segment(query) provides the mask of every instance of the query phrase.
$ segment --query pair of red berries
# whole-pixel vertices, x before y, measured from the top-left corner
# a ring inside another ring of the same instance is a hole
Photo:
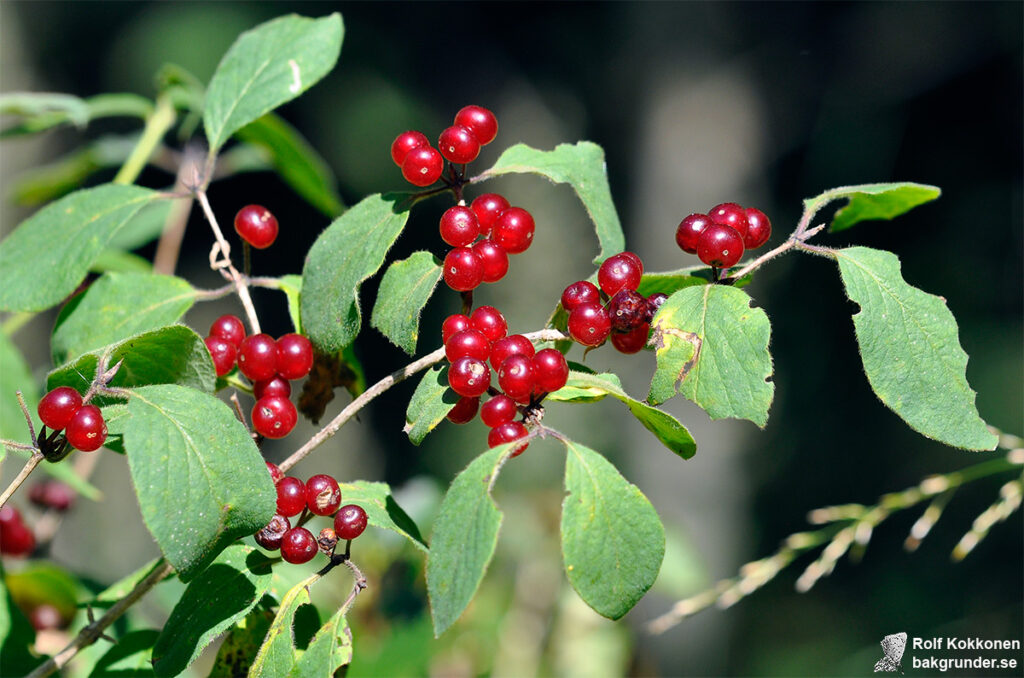
[[[253,247],[260,249],[265,249],[272,245],[278,235],[279,227],[276,217],[265,207],[253,204],[243,207],[236,215],[234,221],[235,230],[242,239]]]
[[[50,391],[40,400],[37,410],[40,419],[44,425],[55,431],[63,431],[68,444],[82,452],[94,451],[103,445],[107,436],[107,428],[100,409],[94,405],[83,404],[83,399],[75,389],[62,385]]]
[[[683,251],[692,254],[697,254],[704,264],[717,268],[729,268],[739,261],[745,250],[758,248],[765,244],[771,235],[771,225],[767,216],[760,210],[752,207],[744,208],[735,203],[723,203],[716,206],[706,214],[696,213],[685,217],[677,227],[676,242]]]
[[[400,134],[391,145],[391,158],[401,168],[404,178],[415,186],[422,187],[431,185],[442,176],[445,159],[454,164],[467,164],[476,159],[482,146],[492,142],[497,133],[498,125],[495,115],[485,108],[473,104],[463,108],[456,114],[453,125],[443,130],[438,139],[438,149],[434,149],[425,135],[413,129]]]
[[[523,253],[531,245],[535,230],[535,223],[531,214],[525,209],[513,206],[501,195],[490,193],[476,197],[469,206],[457,205],[448,209],[441,217],[439,227],[441,238],[454,248],[445,257],[442,276],[450,288],[457,291],[473,290],[483,282],[492,283],[503,278],[509,267],[508,255]]]
[[[21,513],[14,507],[9,504],[6,504],[0,508],[0,554],[16,557],[28,556],[35,549],[36,541],[33,533],[24,522]]]

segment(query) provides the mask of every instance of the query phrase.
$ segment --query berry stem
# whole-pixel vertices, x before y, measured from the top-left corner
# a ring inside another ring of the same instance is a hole
[[[469,290],[461,292],[462,309],[461,313],[468,316],[472,310],[473,302],[473,290]]]
[[[248,280],[251,274],[251,246],[248,241],[243,240],[243,275],[245,280]]]
[[[796,248],[823,254],[830,254],[832,250],[807,244],[805,241],[818,233],[824,228],[824,223],[811,229],[802,231],[800,227],[782,244],[753,260],[728,277],[721,280],[725,284],[730,284],[759,268],[765,263],[791,249]]]

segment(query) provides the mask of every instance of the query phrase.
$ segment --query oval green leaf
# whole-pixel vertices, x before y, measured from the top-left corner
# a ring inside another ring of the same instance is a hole
[[[301,606],[310,603],[309,586],[320,578],[319,574],[314,574],[290,589],[282,599],[277,613],[249,670],[248,678],[278,678],[288,675],[295,666],[296,656],[293,627],[296,613]]]
[[[154,629],[142,629],[129,632],[118,638],[116,643],[98,660],[94,668],[89,674],[89,678],[146,678],[157,675],[152,668],[152,650],[160,632]]]
[[[442,274],[440,262],[429,252],[420,251],[403,260],[392,262],[382,278],[371,317],[371,325],[379,330],[391,341],[410,355],[414,355],[418,338],[420,313],[430,298]]]
[[[413,444],[419,445],[429,432],[441,423],[458,401],[460,397],[448,386],[447,365],[436,365],[424,373],[411,398],[406,413],[406,423],[404,429]]]
[[[366,512],[370,525],[395,532],[409,540],[414,546],[424,552],[428,550],[417,526],[410,516],[399,506],[392,496],[390,487],[387,483],[356,480],[349,483],[340,483],[343,504],[359,504]]]
[[[329,678],[335,675],[335,671],[351,662],[353,654],[352,637],[345,614],[346,610],[341,607],[316,634],[305,651],[300,656],[288,678]]]
[[[258,608],[244,619],[236,623],[227,634],[219,649],[212,669],[209,674],[209,678],[219,678],[223,676],[246,676],[275,615],[264,608]]]
[[[848,203],[836,212],[830,225],[831,233],[844,230],[862,221],[873,220],[890,220],[920,205],[937,199],[942,192],[938,187],[910,182],[895,182],[857,185],[831,189],[816,197],[804,201],[805,213],[815,214],[827,204],[838,199],[846,199]]]

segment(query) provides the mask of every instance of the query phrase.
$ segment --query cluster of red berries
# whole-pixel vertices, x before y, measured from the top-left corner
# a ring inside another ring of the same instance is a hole
[[[264,249],[272,245],[278,235],[279,227],[276,217],[265,207],[253,204],[243,207],[236,215],[234,221],[235,230],[243,240],[258,249]]]
[[[36,540],[32,530],[24,523],[21,513],[14,507],[9,504],[0,507],[0,553],[7,556],[20,557],[29,555],[35,548]]]
[[[205,341],[214,363],[217,376],[227,375],[237,362],[240,372],[253,383],[253,393],[257,401],[252,411],[252,425],[259,434],[267,438],[281,438],[289,434],[297,422],[297,410],[289,399],[291,392],[290,380],[302,379],[310,373],[314,360],[313,346],[307,337],[294,333],[285,334],[276,340],[264,333],[247,336],[241,320],[233,315],[223,315],[214,322]]]
[[[603,262],[598,272],[598,287],[588,281],[578,281],[566,287],[561,296],[561,304],[568,313],[568,332],[575,341],[589,347],[598,347],[611,335],[612,346],[624,354],[638,353],[647,342],[651,320],[668,295],[658,293],[646,298],[637,291],[644,269],[642,261],[636,254],[626,251],[610,257]]]
[[[443,267],[443,279],[452,290],[461,291],[473,290],[483,282],[493,283],[504,277],[509,267],[508,255],[525,252],[531,245],[535,229],[534,219],[526,209],[513,206],[501,195],[490,193],[478,196],[469,206],[457,205],[448,209],[441,217],[439,228],[442,239],[454,248],[445,257]]]
[[[435,183],[443,173],[445,159],[453,164],[464,165],[476,159],[482,146],[491,142],[497,134],[498,124],[494,113],[480,106],[470,105],[463,108],[456,114],[453,125],[443,130],[438,139],[438,149],[433,148],[425,135],[415,130],[406,131],[396,138],[391,147],[391,157],[400,168],[405,179],[415,186],[424,187]]]
[[[744,208],[735,203],[723,203],[716,206],[706,214],[696,213],[685,217],[677,227],[676,242],[683,251],[692,254],[697,254],[703,263],[716,268],[729,268],[739,261],[745,250],[758,248],[765,244],[771,235],[771,225],[767,216],[761,211],[753,207]]]
[[[266,462],[267,466],[277,490],[277,511],[267,526],[256,533],[255,540],[262,547],[269,550],[280,550],[284,560],[290,563],[299,564],[310,561],[320,550],[331,556],[338,541],[355,539],[362,534],[368,523],[367,513],[360,506],[353,504],[341,506],[342,496],[338,482],[332,476],[321,474],[312,476],[304,483],[297,478],[285,475],[274,463]],[[333,527],[321,530],[319,538],[315,538],[311,531],[302,526],[311,514],[319,516],[334,516]],[[289,518],[300,515],[297,526],[292,527]]]
[[[441,327],[446,356],[451,363],[448,372],[449,385],[461,398],[446,417],[455,424],[470,423],[479,409],[483,422],[491,429],[487,441],[491,447],[521,439],[529,433],[523,421],[514,421],[522,406],[536,407],[549,392],[557,391],[565,385],[570,370],[563,354],[552,348],[536,351],[532,343],[522,335],[507,335],[507,321],[495,307],[481,305],[469,315],[459,314],[448,316]],[[491,387],[491,367],[497,371],[500,391]],[[492,396],[480,407],[480,397],[488,392]],[[526,449],[524,444],[512,456],[518,455]]]
[[[37,412],[43,424],[55,432],[64,431],[64,436],[68,444],[81,452],[91,452],[102,446],[107,436],[107,428],[100,409],[94,405],[84,404],[82,397],[75,389],[62,385],[50,391],[39,402]],[[45,431],[40,434],[40,441],[45,437]]]

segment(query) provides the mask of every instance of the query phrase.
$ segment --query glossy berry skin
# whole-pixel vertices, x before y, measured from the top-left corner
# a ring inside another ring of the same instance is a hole
[[[272,480],[275,485],[284,477],[284,473],[277,465],[269,461],[265,463],[267,467]]]
[[[338,509],[341,503],[342,495],[337,481],[329,475],[323,474],[311,476],[307,481],[305,487],[306,504],[309,510],[316,515],[327,516],[333,515]]]
[[[643,272],[642,263],[638,264],[639,259],[634,253],[624,252],[608,258],[600,267],[598,273],[598,283],[601,290],[611,297],[615,295],[619,290],[624,289],[636,290],[640,283]]]
[[[531,341],[523,335],[508,335],[492,344],[491,355],[491,364],[496,370],[500,368],[506,358],[513,355],[523,355],[531,359],[535,354],[535,349]]]
[[[466,356],[458,359],[450,365],[448,373],[449,384],[456,393],[465,397],[478,397],[487,391],[491,381],[491,372],[486,363],[478,359]]]
[[[277,344],[269,334],[261,333],[246,337],[243,341],[237,359],[239,370],[250,380],[254,382],[270,379],[277,375]]]
[[[519,207],[510,207],[501,214],[496,221],[491,232],[491,239],[509,254],[517,254],[526,251],[532,242],[535,229],[534,219],[527,210]]]
[[[481,145],[485,145],[491,142],[496,136],[498,128],[496,117],[490,110],[476,105],[468,105],[458,111],[454,119],[455,124],[468,128],[474,135]]]
[[[481,408],[481,418],[484,424],[490,428],[494,428],[508,422],[512,421],[518,413],[518,409],[514,400],[506,395],[501,394],[490,398]]]
[[[442,324],[442,342],[446,344],[451,336],[458,332],[472,328],[470,318],[463,314],[454,314],[447,317]]]
[[[482,333],[492,342],[507,336],[507,323],[500,311],[492,306],[481,306],[474,310],[470,317],[472,327]]]
[[[510,208],[510,204],[502,195],[491,193],[487,193],[479,196],[473,200],[470,206],[478,218],[480,229],[482,234],[486,235],[490,234],[500,215],[506,210]]]
[[[566,287],[561,296],[561,302],[564,309],[569,313],[578,306],[589,303],[600,303],[600,294],[598,289],[594,284],[587,281],[578,281]]]
[[[279,514],[275,514],[268,524],[253,536],[258,545],[267,550],[276,550],[280,549],[284,535],[292,528],[288,518]]]
[[[756,208],[746,208],[745,213],[748,225],[748,230],[743,239],[745,249],[755,249],[765,244],[771,236],[771,223],[767,216],[760,210]]]
[[[296,477],[287,476],[276,482],[277,498],[277,513],[286,517],[292,517],[298,515],[306,506],[306,495],[305,484]]]
[[[697,239],[707,226],[713,223],[711,219],[707,214],[695,213],[684,218],[677,227],[676,236],[676,244],[685,252],[691,254],[696,254],[697,248]]]
[[[667,299],[668,295],[661,293],[656,293],[647,298],[647,308],[644,320],[648,323],[652,322],[654,317],[657,312]]]
[[[297,410],[288,398],[277,396],[265,396],[256,402],[253,407],[251,415],[253,428],[261,435],[266,438],[277,439],[287,436],[293,429],[297,422]]]
[[[429,141],[427,137],[420,132],[414,130],[410,130],[398,135],[391,146],[391,156],[396,165],[402,167],[406,158],[411,151],[424,146],[429,146]]]
[[[37,408],[38,415],[43,424],[53,430],[63,430],[68,424],[74,415],[82,406],[83,401],[81,396],[74,388],[62,386],[52,390],[41,399]]]
[[[606,310],[600,304],[582,304],[574,309],[569,315],[568,322],[568,330],[571,337],[577,342],[586,346],[598,346],[606,339],[611,330],[611,320]]]
[[[608,305],[608,313],[611,321],[612,329],[618,332],[629,332],[644,322],[647,312],[647,299],[632,289],[622,289],[614,295]]]
[[[649,334],[649,326],[646,322],[631,331],[626,333],[616,333],[611,335],[611,344],[620,352],[626,354],[633,354],[638,352],[643,349],[647,342]]]
[[[65,435],[69,444],[76,449],[83,452],[89,452],[100,448],[106,440],[107,434],[107,428],[99,408],[93,405],[84,405],[75,412],[66,428]]]
[[[220,337],[210,336],[205,338],[205,344],[211,356],[215,369],[216,376],[224,376],[232,370],[235,364],[237,356],[237,349],[233,343]]]
[[[447,420],[455,424],[466,424],[472,421],[475,417],[479,408],[479,397],[460,397],[459,400],[446,416]]]
[[[549,393],[559,390],[566,384],[569,373],[569,367],[563,354],[554,348],[548,348],[538,351],[532,360],[535,386],[535,392],[542,393]]]
[[[509,265],[508,254],[504,248],[489,239],[484,239],[473,244],[472,249],[481,259],[483,263],[483,282],[493,283],[502,279],[508,271]]]
[[[481,332],[473,328],[456,333],[445,344],[445,353],[449,362],[453,362],[465,356],[471,357],[484,362],[490,357],[492,342]]]
[[[354,539],[361,535],[367,527],[368,521],[368,517],[365,511],[358,505],[351,504],[341,508],[335,516],[334,521],[334,528],[336,536],[340,540],[349,540]]]
[[[452,250],[446,255],[443,266],[443,276],[446,283],[452,289],[456,291],[468,291],[476,288],[483,281],[484,269],[483,259],[469,247],[459,247]]]
[[[457,205],[445,210],[440,220],[439,227],[441,238],[448,244],[454,247],[467,246],[475,240],[480,232],[479,222],[475,214],[469,207]]]
[[[416,148],[409,152],[402,164],[402,175],[410,183],[419,187],[429,186],[437,181],[442,174],[444,162],[440,153],[435,149],[427,145]]]
[[[729,226],[715,223],[709,226],[698,239],[698,256],[703,263],[718,268],[729,268],[738,262],[742,256],[744,251],[742,236],[734,229]]]
[[[504,360],[498,372],[498,379],[499,385],[504,394],[516,401],[522,403],[528,403],[532,395],[534,386],[534,375],[532,358],[522,355],[512,355]]]
[[[239,349],[246,335],[245,327],[242,322],[237,316],[227,314],[218,318],[211,326],[208,335],[221,338],[230,342],[235,346],[236,350]]]
[[[7,556],[19,557],[28,555],[35,549],[36,541],[33,533],[24,523],[20,512],[8,503],[0,508],[0,554]]]
[[[471,130],[461,125],[457,124],[442,130],[438,140],[438,147],[443,157],[452,163],[461,164],[469,163],[476,159],[480,152],[481,144]]]
[[[709,211],[708,215],[714,223],[730,226],[740,234],[741,238],[746,236],[748,229],[748,223],[745,211],[741,206],[735,203],[723,203],[716,206]]]
[[[75,493],[70,487],[60,481],[52,480],[45,480],[33,485],[29,493],[29,498],[32,503],[42,508],[63,512],[70,508],[75,498]]]
[[[509,443],[520,439],[528,435],[528,430],[522,422],[518,421],[512,421],[493,428],[488,435],[488,446],[492,448],[505,443]],[[519,456],[528,446],[528,442],[516,448],[510,456],[513,457]]]
[[[278,235],[279,228],[277,220],[271,212],[261,205],[247,205],[236,214],[234,222],[235,229],[241,238],[252,246],[258,249],[265,249],[272,245]]]
[[[258,381],[253,384],[253,395],[258,401],[264,397],[273,396],[289,398],[291,394],[291,386],[288,380],[276,375],[273,379]]]
[[[318,551],[317,541],[311,532],[303,527],[294,527],[283,534],[280,547],[282,557],[287,563],[300,564],[311,561]]]
[[[279,376],[288,380],[300,379],[309,374],[314,361],[314,354],[312,345],[309,339],[302,335],[295,333],[290,333],[282,336],[276,341],[277,353],[276,369]]]

